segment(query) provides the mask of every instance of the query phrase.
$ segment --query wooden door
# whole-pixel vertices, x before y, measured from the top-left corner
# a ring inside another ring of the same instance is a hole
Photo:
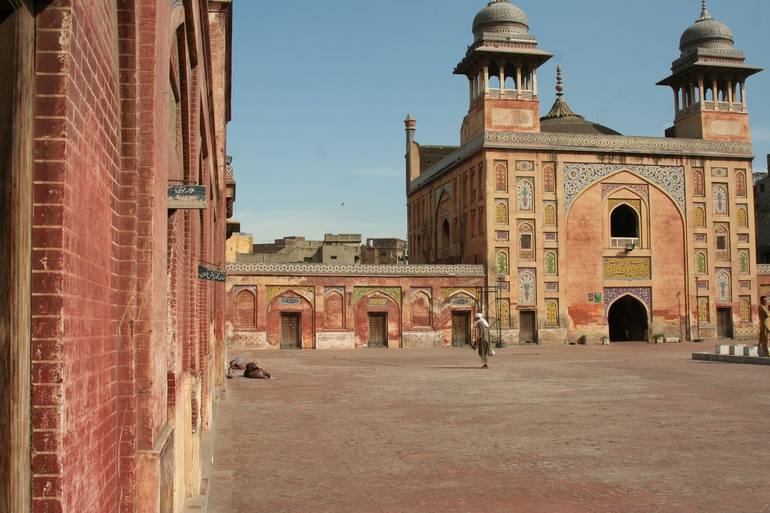
[[[522,311],[520,314],[520,324],[519,343],[537,343],[536,320],[536,313],[533,311]]]
[[[383,313],[370,313],[368,317],[368,347],[376,347],[378,348],[387,347],[387,314]]]
[[[717,308],[717,334],[719,338],[732,338],[733,336],[732,312],[731,308]]]
[[[288,314],[281,314],[281,323],[280,346],[283,349],[301,349],[301,318],[300,314],[290,313]]]
[[[464,347],[470,343],[470,314],[467,312],[456,312],[452,314],[452,347]]]

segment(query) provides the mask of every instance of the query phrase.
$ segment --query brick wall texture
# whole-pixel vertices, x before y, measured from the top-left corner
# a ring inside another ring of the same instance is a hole
[[[172,425],[185,376],[200,379],[202,396],[192,414],[210,426],[210,404],[222,373],[213,364],[222,357],[224,285],[197,279],[198,262],[222,268],[225,249],[224,177],[229,94],[229,2],[129,0],[53,0],[37,14],[34,167],[32,345],[32,429],[33,513],[179,511],[182,504],[143,504],[138,488],[164,485],[139,482],[136,463],[140,453],[156,449],[167,426]],[[206,185],[209,198],[206,210],[168,210],[166,186],[182,181]]]

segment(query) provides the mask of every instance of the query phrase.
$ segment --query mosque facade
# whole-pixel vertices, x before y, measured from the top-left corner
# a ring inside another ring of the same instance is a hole
[[[556,100],[548,113],[541,117],[537,69],[553,56],[539,47],[523,10],[506,0],[493,0],[473,19],[473,42],[453,73],[467,77],[469,108],[461,124],[460,146],[433,146],[416,143],[416,121],[410,115],[406,120],[406,183],[410,264],[485,264],[487,289],[498,291],[487,312],[507,343],[648,340],[658,335],[688,340],[721,337],[754,337],[758,329],[758,287],[752,171],[753,157],[746,98],[746,79],[761,70],[747,65],[730,29],[711,15],[704,0],[699,18],[680,36],[680,56],[673,62],[669,76],[657,83],[673,90],[674,124],[662,137],[626,136],[574,113],[564,96],[564,86],[559,72]]]

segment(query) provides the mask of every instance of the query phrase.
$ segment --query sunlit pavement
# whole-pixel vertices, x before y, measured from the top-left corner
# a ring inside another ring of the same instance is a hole
[[[276,381],[229,380],[227,397],[219,411],[209,505],[210,513],[364,513],[591,512],[761,513],[770,509],[770,367],[691,361],[690,352],[710,349],[696,344],[665,345],[617,344],[610,346],[528,346],[498,350],[489,370],[481,370],[478,357],[471,349],[243,352],[230,353],[253,359],[281,379]]]

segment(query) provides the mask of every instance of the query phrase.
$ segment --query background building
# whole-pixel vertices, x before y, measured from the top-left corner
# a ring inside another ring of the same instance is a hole
[[[408,266],[400,265],[347,265],[230,263],[227,268],[228,318],[232,326],[231,347],[267,349],[320,349],[387,348],[462,346],[471,340],[473,315],[485,308],[488,297],[483,290],[485,271],[483,266],[451,265]]]
[[[216,390],[223,385],[225,283],[206,279],[224,267],[226,200],[226,127],[230,118],[231,6],[230,0],[29,2],[0,0],[0,167],[9,170],[0,179],[2,218],[8,224],[0,236],[3,266],[0,281],[5,292],[0,315],[0,512],[110,513],[181,512],[185,497],[201,494],[201,435],[211,428]]]
[[[406,168],[410,262],[417,264],[442,263],[479,263],[488,266],[487,283],[501,283],[505,298],[495,316],[505,325],[508,342],[586,340],[647,340],[656,333],[687,339],[713,337],[754,337],[757,332],[757,285],[752,177],[752,150],[746,99],[746,79],[760,70],[746,65],[743,53],[735,49],[732,31],[710,15],[704,4],[700,17],[683,34],[671,75],[659,83],[674,89],[674,125],[663,138],[625,136],[576,114],[566,101],[560,75],[556,99],[549,113],[541,119],[537,69],[552,55],[540,49],[529,29],[526,13],[506,0],[493,0],[473,19],[474,40],[454,73],[468,77],[470,107],[462,123],[459,148],[422,146],[415,142],[416,121],[410,116],[405,120],[407,139]]]
[[[770,175],[766,174],[755,174],[754,189],[757,251],[758,262],[762,264],[770,264]],[[770,171],[770,155],[767,156],[768,168]]]
[[[369,238],[361,249],[361,258],[363,264],[376,265],[390,265],[407,264],[406,241],[394,238]]]

